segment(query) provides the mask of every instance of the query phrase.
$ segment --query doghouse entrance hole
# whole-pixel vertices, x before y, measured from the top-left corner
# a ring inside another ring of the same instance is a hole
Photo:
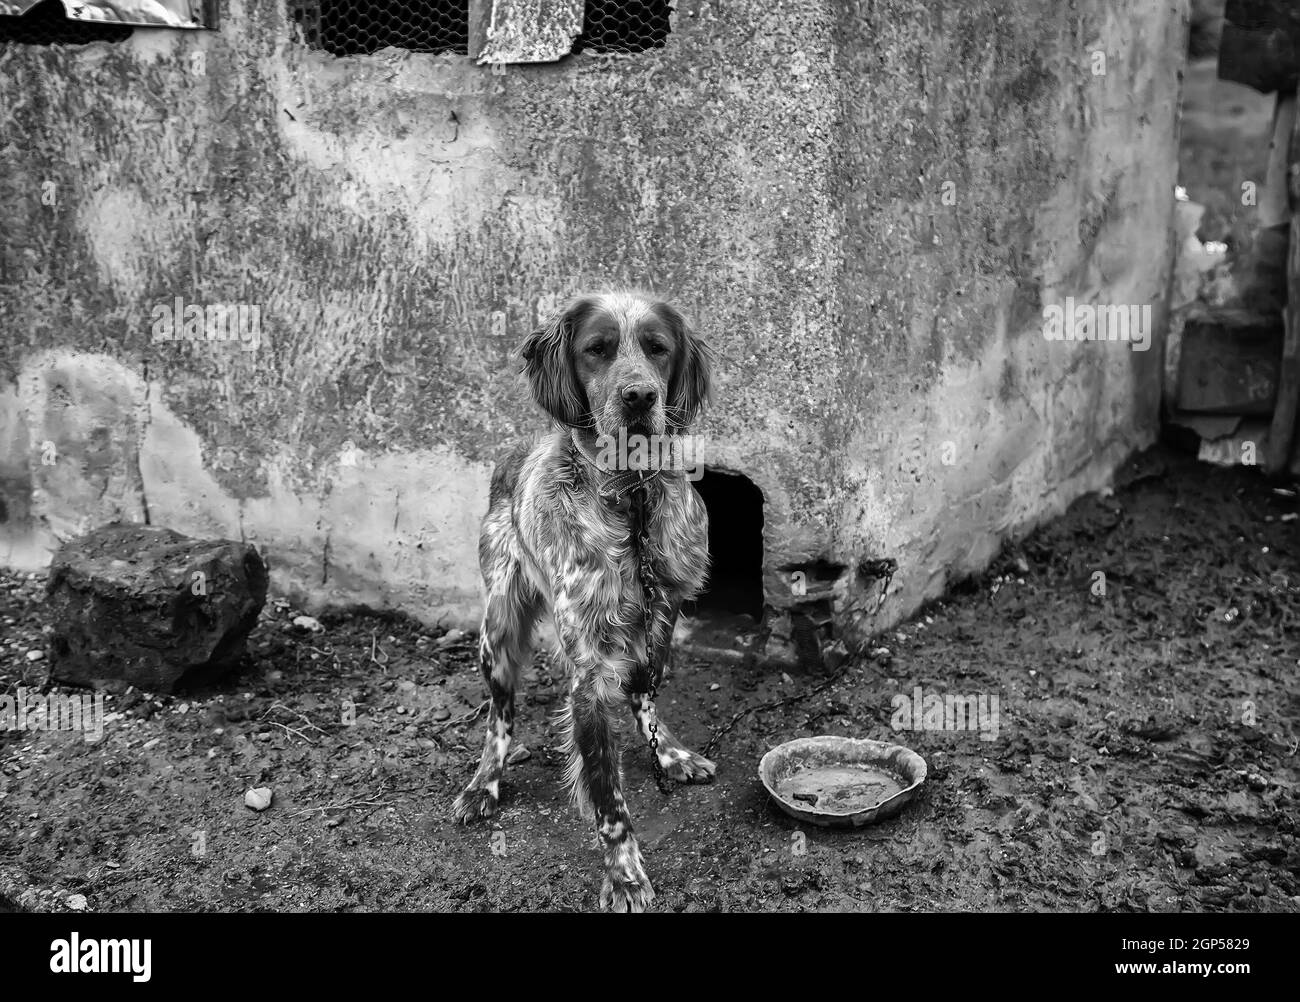
[[[707,589],[696,602],[695,615],[715,613],[750,615],[757,621],[761,618],[764,604],[763,581],[763,496],[759,488],[742,475],[707,470],[694,485],[708,509],[711,567]]]

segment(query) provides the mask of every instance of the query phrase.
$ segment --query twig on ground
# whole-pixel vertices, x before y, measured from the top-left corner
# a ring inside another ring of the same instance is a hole
[[[437,734],[452,726],[471,722],[481,715],[490,704],[490,700],[486,699],[474,709],[459,717],[453,718],[443,722],[432,729],[432,733]]]
[[[326,732],[316,725],[304,713],[292,709],[281,702],[276,700],[263,712],[259,718],[264,720],[270,713],[278,709],[297,717],[303,721],[306,726],[324,736]],[[314,743],[308,735],[297,729],[276,721],[268,721],[271,725],[280,727],[290,733],[297,735],[310,744]]]
[[[315,745],[310,737],[297,729],[276,721],[267,721],[270,725],[279,727],[289,733],[299,737],[309,744]]]
[[[287,816],[291,818],[314,812],[336,810],[340,811],[363,807],[371,807],[376,809],[387,805],[386,801],[368,801],[355,801],[308,808],[293,813]]]
[[[377,646],[376,632],[372,629],[372,646],[370,654],[370,661],[380,666],[384,673],[387,674],[387,665],[390,660],[389,655]],[[382,660],[376,659],[376,650],[382,656]]]

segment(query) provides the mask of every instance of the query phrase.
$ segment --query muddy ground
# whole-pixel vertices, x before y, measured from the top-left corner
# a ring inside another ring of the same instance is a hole
[[[821,695],[746,717],[719,742],[717,783],[659,794],[640,745],[625,756],[627,789],[661,910],[977,910],[1300,911],[1297,744],[1300,739],[1300,500],[1248,470],[1215,470],[1168,453],[1148,457],[1145,477],[1109,496],[1082,499],[1066,515],[1006,552],[989,572],[878,641]],[[102,741],[68,733],[0,732],[0,907],[63,910],[592,910],[601,877],[591,837],[560,791],[561,759],[549,715],[564,692],[542,658],[527,675],[516,736],[531,754],[507,772],[501,813],[492,827],[455,827],[448,810],[480,750],[482,719],[468,720],[482,699],[469,636],[446,643],[413,623],[364,615],[324,618],[325,632],[307,635],[290,626],[296,611],[283,601],[267,604],[244,676],[222,687],[175,697],[111,694]],[[790,737],[822,733],[901,739],[928,759],[930,782],[898,818],[851,834],[801,828],[773,808],[755,774],[763,750]],[[736,665],[686,650],[663,694],[664,717],[697,748],[739,708],[805,692],[821,680],[789,670],[755,677]],[[45,646],[41,579],[0,579],[0,690],[41,686],[45,672],[26,653]],[[920,686],[930,693],[998,696],[998,734],[891,730],[892,698]],[[262,814],[243,806],[246,789],[272,787],[274,804]]]

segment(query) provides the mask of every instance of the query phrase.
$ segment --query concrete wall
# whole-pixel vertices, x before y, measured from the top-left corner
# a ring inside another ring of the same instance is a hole
[[[1068,6],[1027,0],[682,0],[666,48],[627,57],[585,55],[495,73],[465,57],[395,52],[338,59],[292,43],[282,1],[224,2],[219,32],[139,31],[120,45],[0,49],[0,563],[39,567],[59,539],[117,515],[257,542],[271,561],[273,587],[321,602],[390,604],[431,620],[469,624],[478,612],[474,542],[493,457],[505,439],[542,429],[515,376],[512,353],[539,316],[575,290],[624,282],[652,288],[679,302],[721,353],[717,407],[700,428],[707,464],[747,475],[765,492],[767,594],[785,602],[787,569],[814,561],[835,569],[836,620],[855,637],[898,618],[990,558],[1001,541],[1103,484],[1125,453],[1152,440],[1158,407],[1160,346],[1141,354],[1125,344],[1049,343],[1041,334],[1045,304],[1151,304],[1160,330],[1168,278],[1179,73],[1186,52],[1187,0],[1081,0]],[[261,309],[260,345],[151,343],[152,310],[181,296],[186,304],[247,304]],[[855,573],[861,561],[885,557],[901,568],[878,614],[878,584]]]

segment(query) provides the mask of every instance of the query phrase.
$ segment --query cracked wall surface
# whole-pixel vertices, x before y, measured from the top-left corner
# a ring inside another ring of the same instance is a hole
[[[0,563],[41,567],[58,540],[104,519],[142,516],[184,532],[249,538],[265,551],[275,587],[317,605],[365,603],[399,608],[431,621],[470,625],[479,612],[474,541],[494,454],[544,426],[519,382],[513,352],[539,318],[576,290],[627,282],[676,300],[719,351],[718,405],[699,428],[706,465],[748,475],[765,493],[765,591],[776,605],[789,601],[788,568],[818,563],[847,569],[834,585],[836,621],[855,637],[890,623],[987,561],[1002,541],[1106,483],[1116,463],[1155,434],[1161,353],[1117,344],[1048,343],[1041,335],[1043,305],[1065,301],[1152,305],[1158,330],[1166,308],[1179,75],[1186,47],[1186,2],[1092,0],[1062,6],[995,0],[800,0],[719,4],[682,0],[666,47],[624,57],[582,55],[495,72],[468,57],[400,51],[338,59],[293,43],[282,2],[246,0],[225,5],[218,32],[140,30],[118,45],[0,48]],[[181,296],[185,304],[241,304],[258,309],[260,343],[154,341],[150,311]],[[887,600],[855,568],[880,557],[899,562]]]

